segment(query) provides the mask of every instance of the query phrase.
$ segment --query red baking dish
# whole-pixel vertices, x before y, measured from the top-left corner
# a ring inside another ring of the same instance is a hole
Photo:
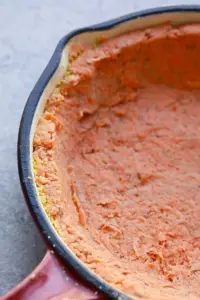
[[[68,34],[59,42],[51,59],[32,91],[29,97],[22,116],[19,132],[18,145],[18,167],[21,184],[28,206],[42,236],[47,244],[48,249],[44,258],[40,264],[26,279],[7,294],[1,297],[2,300],[34,300],[38,299],[45,300],[50,299],[54,300],[69,299],[132,299],[116,289],[88,269],[72,252],[62,241],[47,217],[38,197],[34,180],[32,161],[32,145],[33,137],[38,120],[44,108],[45,103],[53,88],[62,77],[67,66],[68,52],[68,45],[72,40],[85,41],[89,44],[100,35],[106,33],[110,38],[122,33],[139,28],[145,28],[169,21],[176,24],[183,24],[189,22],[200,22],[200,6],[172,6],[145,10],[127,15],[116,19],[96,25],[76,30]]]

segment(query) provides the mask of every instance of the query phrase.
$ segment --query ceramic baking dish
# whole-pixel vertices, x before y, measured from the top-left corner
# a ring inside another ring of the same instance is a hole
[[[26,200],[32,215],[48,247],[47,254],[39,266],[21,283],[6,295],[0,298],[3,300],[14,299],[42,300],[53,299],[131,299],[111,286],[89,270],[72,252],[62,241],[51,224],[42,206],[38,196],[34,180],[32,160],[32,145],[33,137],[38,120],[42,113],[47,99],[56,85],[62,77],[68,65],[68,52],[70,43],[75,42],[83,42],[90,45],[102,34],[106,34],[109,38],[120,34],[140,28],[144,28],[152,26],[168,21],[174,24],[181,24],[193,22],[200,22],[200,6],[174,6],[151,9],[133,13],[113,20],[96,25],[76,30],[68,34],[59,42],[51,59],[32,91],[26,104],[22,117],[19,131],[18,148],[18,165],[21,184]]]

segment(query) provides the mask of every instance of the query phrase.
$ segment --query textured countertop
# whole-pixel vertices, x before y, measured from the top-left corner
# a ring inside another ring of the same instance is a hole
[[[0,178],[0,290],[0,294],[3,294],[20,281],[37,265],[44,255],[45,251],[45,246],[31,218],[23,198],[19,183],[18,177],[16,153],[16,147],[18,128],[21,115],[27,98],[34,84],[46,65],[57,43],[61,37],[73,29],[83,26],[89,25],[141,9],[162,5],[183,4],[198,4],[199,1],[141,0],[47,0],[36,0],[32,1],[26,0],[0,0],[0,105]]]

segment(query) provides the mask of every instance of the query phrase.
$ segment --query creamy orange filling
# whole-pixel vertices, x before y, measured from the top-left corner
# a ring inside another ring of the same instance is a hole
[[[175,28],[164,26],[125,34],[107,41],[103,40],[96,48],[86,49],[80,45],[73,45],[71,63],[62,82],[47,101],[44,113],[39,122],[35,133],[33,154],[36,184],[42,201],[47,213],[63,240],[86,265],[113,286],[138,299],[200,299],[200,209],[199,202],[200,180],[200,59],[200,24],[193,24]]]

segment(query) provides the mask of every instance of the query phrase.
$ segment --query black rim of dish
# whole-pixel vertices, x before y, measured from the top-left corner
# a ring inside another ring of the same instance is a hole
[[[60,63],[62,51],[69,40],[76,35],[85,32],[101,31],[106,30],[125,22],[136,19],[158,14],[182,12],[200,12],[200,5],[182,5],[180,6],[169,6],[165,7],[148,9],[133,13],[108,21],[95,25],[75,30],[63,37],[58,44],[48,64],[33,89],[28,99],[24,109],[19,129],[18,144],[18,166],[20,181],[24,195],[33,218],[38,226],[40,231],[48,244],[60,256],[64,263],[72,269],[78,275],[84,280],[103,293],[112,299],[131,299],[111,286],[88,269],[71,251],[59,238],[49,221],[42,207],[37,195],[32,174],[32,161],[31,156],[32,150],[30,144],[32,123],[34,118],[35,111],[41,96],[46,86]]]

